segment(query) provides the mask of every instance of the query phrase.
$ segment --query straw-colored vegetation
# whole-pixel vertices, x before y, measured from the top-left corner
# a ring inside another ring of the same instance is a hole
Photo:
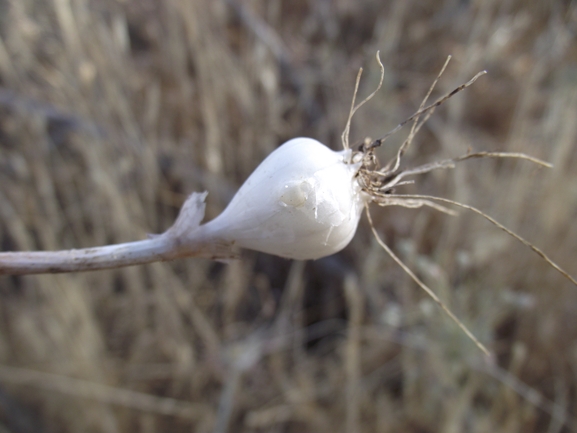
[[[338,149],[359,65],[368,67],[359,92],[361,98],[374,89],[381,73],[372,58],[379,49],[386,73],[383,88],[353,119],[351,143],[382,135],[415,111],[448,54],[455,57],[438,85],[436,97],[486,68],[490,73],[439,109],[417,136],[403,162],[412,166],[461,155],[468,150],[523,152],[554,163],[552,170],[513,160],[472,160],[452,170],[431,172],[398,192],[439,195],[479,207],[535,244],[570,273],[576,275],[577,60],[576,43],[577,5],[573,2],[494,0],[478,2],[441,1],[113,0],[0,0],[0,251],[80,248],[136,240],[168,229],[189,192],[208,190],[208,218],[215,217],[258,163],[285,139],[304,134]],[[0,430],[16,433],[59,432],[508,432],[577,431],[575,396],[577,381],[577,289],[530,251],[473,213],[453,217],[426,209],[374,208],[372,214],[375,226],[394,250],[495,354],[495,364],[486,364],[479,350],[384,253],[365,222],[351,245],[340,254],[314,262],[294,262],[248,251],[229,265],[191,259],[95,273],[0,278]],[[377,152],[385,160],[392,157],[405,136],[402,132]]]

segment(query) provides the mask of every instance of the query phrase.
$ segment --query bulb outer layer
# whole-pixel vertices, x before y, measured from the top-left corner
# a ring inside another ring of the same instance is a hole
[[[212,235],[228,243],[242,247],[293,259],[315,259],[336,253],[348,244],[356,231],[364,203],[363,195],[355,177],[360,164],[350,164],[350,151],[335,152],[316,140],[309,138],[295,138],[282,145],[270,154],[255,170],[239,190],[223,213],[203,227]]]

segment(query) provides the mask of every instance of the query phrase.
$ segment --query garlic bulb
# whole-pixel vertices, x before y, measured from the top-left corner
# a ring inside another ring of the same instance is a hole
[[[255,170],[241,187],[228,206],[218,217],[201,227],[205,235],[225,243],[293,259],[315,259],[333,254],[341,250],[350,242],[357,228],[365,198],[355,178],[361,164],[351,163],[351,151],[335,152],[314,139],[306,138],[295,138],[285,143],[270,154]]]

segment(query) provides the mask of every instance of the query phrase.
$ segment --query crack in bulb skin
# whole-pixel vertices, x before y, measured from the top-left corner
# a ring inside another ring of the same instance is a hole
[[[270,154],[255,170],[239,190],[225,210],[218,217],[204,225],[203,229],[213,238],[242,247],[293,259],[316,259],[336,253],[348,245],[355,233],[367,196],[361,190],[356,177],[361,163],[351,163],[351,150],[335,152],[316,140],[309,138],[295,138],[285,143]]]

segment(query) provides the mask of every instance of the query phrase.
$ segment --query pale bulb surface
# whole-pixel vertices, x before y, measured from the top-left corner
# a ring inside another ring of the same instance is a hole
[[[350,152],[335,152],[316,140],[308,138],[295,138],[285,143],[270,154],[255,170],[242,186],[222,214],[204,226],[213,236],[242,247],[294,259],[315,259],[336,253],[348,244],[356,231],[364,203],[363,195],[355,178],[360,165],[347,163],[345,158],[350,157]]]

